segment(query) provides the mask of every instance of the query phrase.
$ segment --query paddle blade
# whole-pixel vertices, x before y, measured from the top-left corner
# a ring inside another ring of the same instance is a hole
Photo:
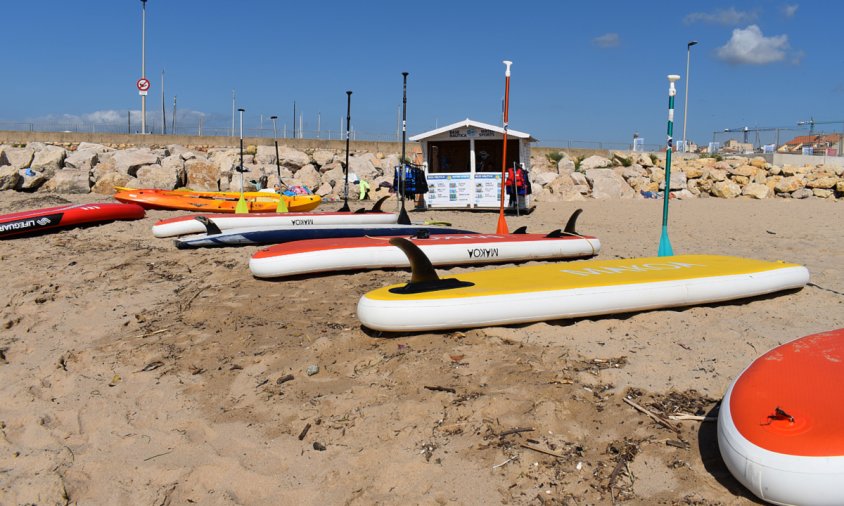
[[[235,208],[235,214],[247,214],[249,210],[248,209],[248,205],[244,197],[242,191]]]
[[[288,211],[287,203],[285,197],[284,199],[284,195],[280,195],[280,196],[276,211],[278,213],[287,213]]]
[[[666,226],[663,226],[660,240],[658,252],[658,256],[673,256],[674,254],[668,235],[667,228]]]
[[[508,234],[508,227],[503,212],[499,215],[496,232],[498,234]]]

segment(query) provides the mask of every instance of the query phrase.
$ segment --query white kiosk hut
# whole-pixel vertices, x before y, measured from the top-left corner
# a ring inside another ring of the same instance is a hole
[[[501,177],[504,131],[501,127],[468,119],[410,137],[411,141],[421,141],[424,161],[423,165],[429,189],[425,198],[427,206],[433,208],[499,208],[501,191]],[[507,168],[523,163],[526,170],[530,170],[530,142],[537,142],[530,134],[508,129]],[[529,195],[524,204],[530,208]]]

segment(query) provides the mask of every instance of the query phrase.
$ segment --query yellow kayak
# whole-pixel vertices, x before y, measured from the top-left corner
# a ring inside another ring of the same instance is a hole
[[[119,201],[138,204],[147,209],[165,209],[210,212],[227,213],[234,213],[241,194],[237,192],[201,192],[186,190],[137,189],[116,187],[118,191],[113,197]],[[289,211],[298,212],[312,211],[318,207],[322,199],[316,195],[300,195],[290,196],[267,192],[244,192],[243,196],[249,212],[277,212],[279,199],[283,198]]]

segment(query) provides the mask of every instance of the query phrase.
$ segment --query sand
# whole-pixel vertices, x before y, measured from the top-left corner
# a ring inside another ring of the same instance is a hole
[[[670,237],[676,253],[727,254],[800,263],[809,267],[813,284],[799,291],[728,304],[516,326],[391,337],[361,329],[354,313],[359,296],[372,288],[409,279],[403,270],[348,273],[282,281],[252,279],[246,263],[256,247],[178,251],[170,240],[153,238],[150,228],[157,220],[182,213],[151,211],[141,219],[0,242],[4,286],[0,294],[0,504],[612,504],[752,504],[756,500],[728,474],[718,454],[714,422],[676,421],[677,432],[660,426],[622,401],[625,395],[659,413],[713,414],[730,380],[758,355],[783,342],[812,333],[844,327],[844,240],[840,231],[844,203],[827,201],[701,199],[671,202]],[[654,256],[658,245],[662,201],[542,203],[532,215],[508,218],[511,230],[525,223],[531,232],[559,228],[576,207],[584,208],[579,231],[599,236],[604,246],[600,258]],[[101,196],[0,193],[0,213],[72,202],[108,201]],[[411,217],[444,220],[464,228],[493,231],[498,214],[430,210]],[[311,364],[320,367],[316,375],[305,374]]]

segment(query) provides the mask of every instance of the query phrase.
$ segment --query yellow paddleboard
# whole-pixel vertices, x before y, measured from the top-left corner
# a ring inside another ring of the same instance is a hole
[[[358,315],[363,325],[376,330],[399,331],[463,328],[549,320],[708,303],[756,296],[782,290],[800,288],[808,282],[809,274],[805,267],[795,264],[713,255],[679,255],[675,256],[610,260],[591,260],[502,268],[458,274],[454,278],[439,280],[413,273],[419,282],[381,288],[365,294],[358,303]]]

